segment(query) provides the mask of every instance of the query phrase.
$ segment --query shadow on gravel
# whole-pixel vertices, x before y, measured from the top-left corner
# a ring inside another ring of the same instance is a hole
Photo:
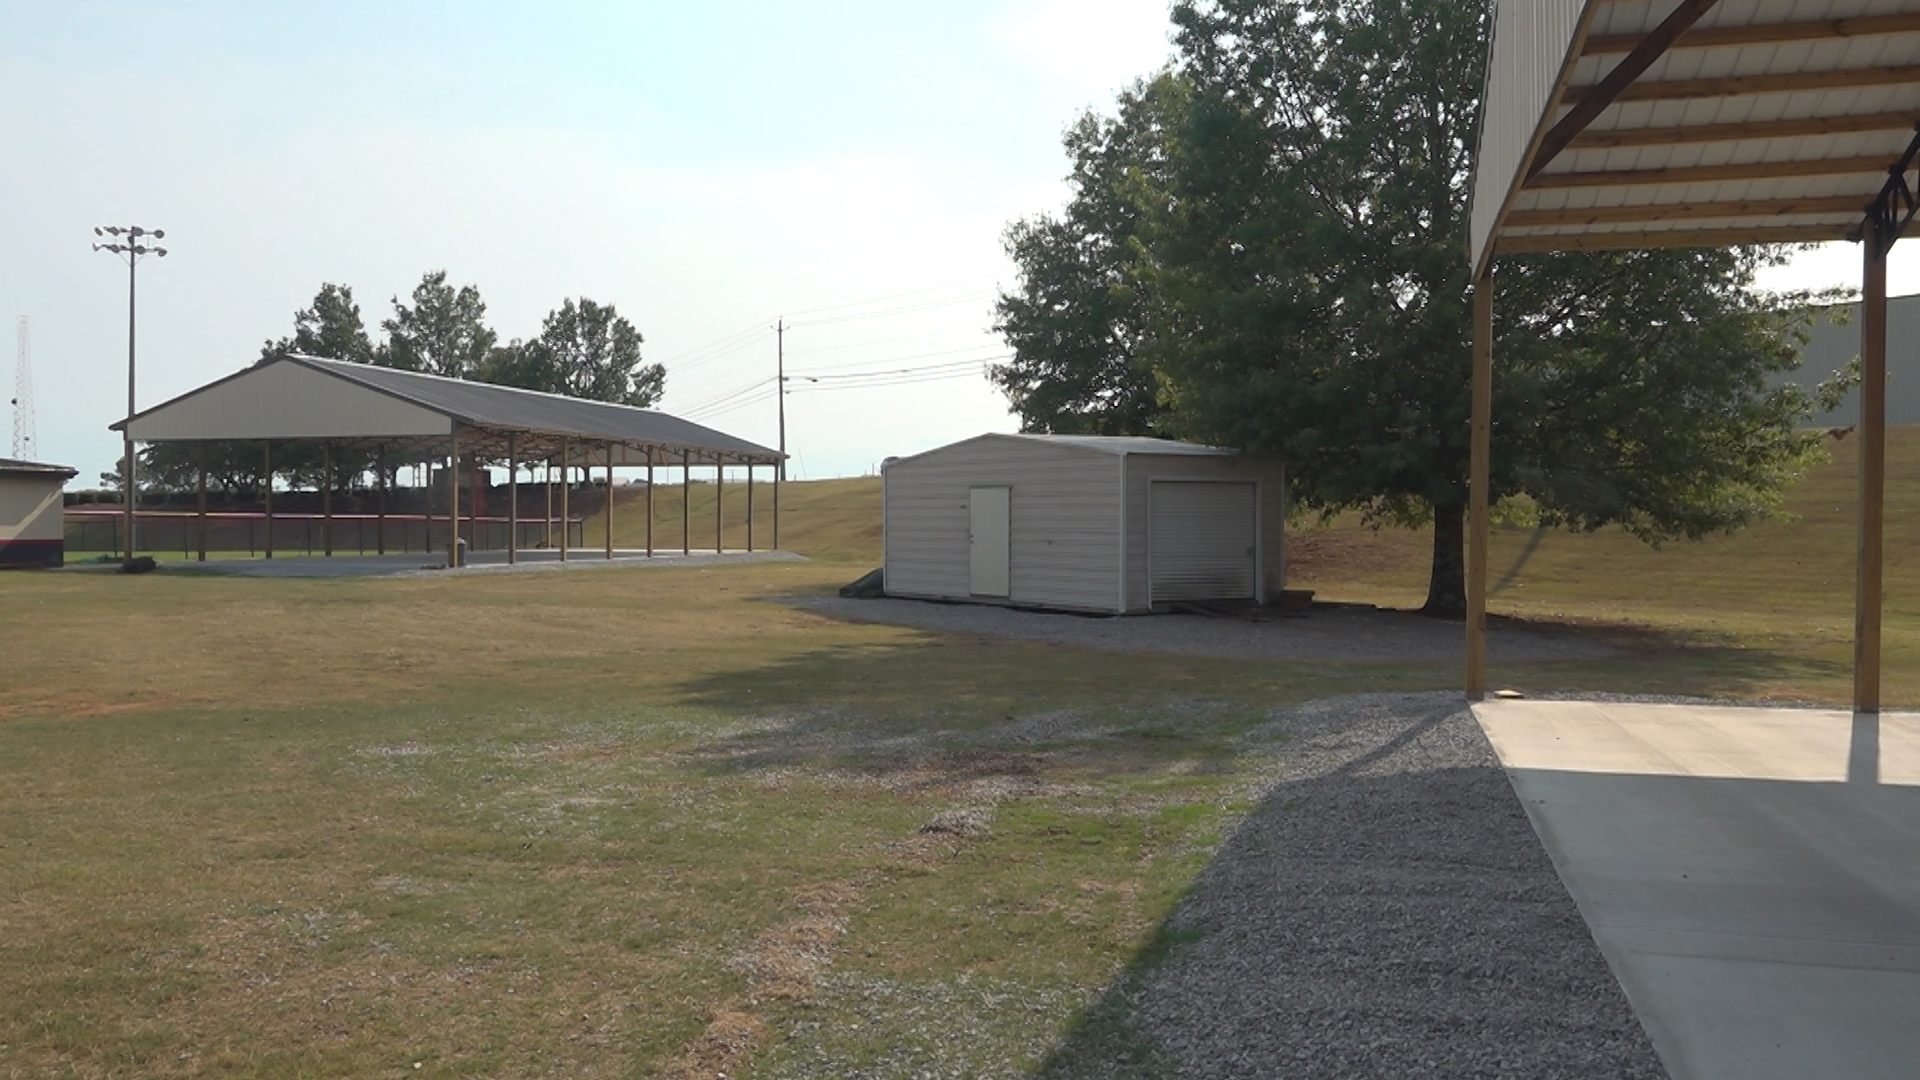
[[[1122,976],[1107,989],[1040,1070],[1042,1077],[1665,1077],[1663,1070],[1470,713],[1451,694],[1340,699],[1300,709],[1273,725],[1288,736],[1282,760],[1294,775],[1276,784],[1221,847],[1188,894]]]

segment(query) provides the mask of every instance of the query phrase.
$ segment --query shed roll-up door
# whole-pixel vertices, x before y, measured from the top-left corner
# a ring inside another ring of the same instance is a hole
[[[1256,531],[1256,486],[1249,482],[1154,481],[1150,486],[1150,527],[1149,548],[1151,601],[1255,599]]]

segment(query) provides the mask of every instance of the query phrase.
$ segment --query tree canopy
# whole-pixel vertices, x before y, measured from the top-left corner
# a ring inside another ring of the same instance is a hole
[[[475,286],[467,285],[456,289],[448,283],[445,269],[427,272],[411,294],[411,304],[392,298],[393,315],[381,323],[388,336],[384,366],[460,379],[474,378],[488,359],[498,337],[485,323],[486,306]]]
[[[1372,523],[1435,527],[1427,611],[1456,617],[1464,613],[1463,521],[1467,495],[1470,339],[1466,220],[1490,2],[1473,0],[1184,0],[1173,8],[1179,54],[1173,66],[1123,92],[1113,116],[1085,115],[1066,136],[1074,195],[1063,212],[1014,223],[1006,239],[1022,280],[999,300],[999,324],[1015,355],[993,373],[1030,430],[1168,434],[1284,457],[1295,503],[1324,514],[1357,509]],[[1650,542],[1736,530],[1774,510],[1784,484],[1819,452],[1816,437],[1795,430],[1812,414],[1810,395],[1776,378],[1797,363],[1808,298],[1761,295],[1754,272],[1781,257],[1774,248],[1552,254],[1502,259],[1496,281],[1496,385],[1492,497],[1521,501],[1541,522],[1585,531],[1617,525]]]
[[[523,388],[639,407],[652,407],[664,393],[666,372],[662,364],[642,364],[642,334],[611,305],[602,305],[583,297],[576,301],[570,298],[546,317],[540,333],[532,340],[496,350],[480,376],[481,380]]]

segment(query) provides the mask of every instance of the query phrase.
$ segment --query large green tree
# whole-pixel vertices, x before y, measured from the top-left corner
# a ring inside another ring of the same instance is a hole
[[[384,361],[386,366],[454,378],[475,378],[496,346],[497,336],[485,323],[486,306],[475,286],[452,287],[445,269],[427,272],[411,294],[411,304],[392,298],[393,316],[380,324],[388,336]]]
[[[294,353],[361,363],[373,363],[376,357],[375,347],[367,332],[359,306],[354,299],[351,287],[323,282],[310,307],[294,312],[294,334],[263,343],[261,354],[263,359]]]
[[[1023,278],[999,309],[1015,357],[995,374],[1031,430],[1103,430],[1085,414],[1105,413],[1116,430],[1155,431],[1284,456],[1296,502],[1327,514],[1357,508],[1373,523],[1435,528],[1427,612],[1455,618],[1464,612],[1463,533],[1468,458],[1470,274],[1463,253],[1489,3],[1479,0],[1186,0],[1173,8],[1180,56],[1174,69],[1125,93],[1114,117],[1084,119],[1069,138],[1075,194],[1065,214],[1016,224],[1008,237]],[[1801,299],[1758,295],[1752,278],[1777,253],[1761,248],[1549,255],[1501,260],[1492,496],[1523,497],[1543,522],[1587,531],[1616,524],[1651,542],[1735,530],[1772,511],[1786,482],[1818,452],[1814,438],[1797,432],[1813,402],[1775,377],[1797,363],[1793,336],[1806,325]],[[1102,392],[1117,372],[1152,372],[1153,407]]]
[[[495,349],[479,376],[484,381],[586,399],[649,408],[664,394],[665,372],[663,365],[642,363],[642,334],[611,305],[603,305],[585,297],[567,300],[545,318],[540,334],[531,340]]]

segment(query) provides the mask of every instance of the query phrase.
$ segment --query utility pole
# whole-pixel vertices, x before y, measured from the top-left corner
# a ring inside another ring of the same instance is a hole
[[[777,462],[773,496],[773,550],[779,551],[780,498],[781,484],[785,477],[786,465],[786,432],[785,415],[786,379],[784,373],[784,320],[780,319],[776,324],[777,346],[778,449],[780,456]]]
[[[129,267],[129,288],[127,425],[123,433],[123,471],[122,476],[125,520],[125,559],[131,561],[135,554],[136,463],[131,420],[136,411],[135,352],[135,293],[137,261],[148,254],[164,257],[169,253],[164,248],[142,244],[142,238],[164,239],[164,230],[150,230],[136,226],[95,226],[95,236],[127,237],[124,242],[93,243],[93,250],[110,252],[122,257]],[[270,489],[271,476],[269,472],[268,483]]]

